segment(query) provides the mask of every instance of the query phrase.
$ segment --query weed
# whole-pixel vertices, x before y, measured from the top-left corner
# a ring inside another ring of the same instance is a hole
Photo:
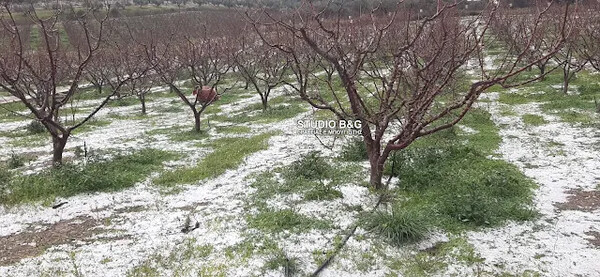
[[[222,127],[217,127],[217,131],[220,133],[227,134],[246,134],[251,132],[253,130],[249,127],[245,126],[226,126]]]
[[[378,211],[366,218],[366,228],[378,234],[395,245],[400,245],[404,243],[420,240],[428,234],[430,227],[429,218],[431,218],[431,212],[421,206],[408,206],[394,205],[391,212],[383,211]]]
[[[13,152],[10,156],[8,161],[7,164],[10,169],[15,169],[24,166],[25,162],[23,157]]]
[[[278,270],[283,269],[284,272],[284,276],[294,276],[298,270],[298,259],[294,258],[290,258],[281,251],[273,255],[266,263],[265,268],[272,270]]]
[[[343,148],[341,154],[341,159],[347,161],[363,161],[368,159],[368,156],[365,143],[360,139],[353,139],[346,144]]]
[[[298,178],[306,180],[321,180],[328,179],[331,175],[332,168],[325,160],[321,155],[320,152],[314,151],[304,155],[298,160],[292,163],[289,168],[284,174],[286,179],[298,179]]]
[[[39,121],[33,120],[35,121],[31,121],[26,127],[26,129],[28,133],[33,135],[43,133],[47,132],[46,131],[46,129],[43,124],[42,125]]]

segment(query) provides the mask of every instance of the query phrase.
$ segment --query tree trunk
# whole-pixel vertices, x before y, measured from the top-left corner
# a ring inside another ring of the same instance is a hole
[[[540,80],[543,81],[545,80],[545,74],[544,76],[546,69],[546,65],[542,65],[538,66],[540,72],[540,76],[541,76]]]
[[[195,125],[194,129],[196,132],[200,132],[201,131],[200,127],[201,129],[200,113],[194,110],[193,112],[194,112]]]
[[[562,85],[563,92],[564,94],[568,94],[568,91],[570,79],[570,74],[569,69],[565,69],[563,72],[563,87]]]
[[[381,153],[381,145],[379,140],[375,140],[371,143],[369,143],[365,140],[367,151],[369,157],[370,167],[370,179],[369,184],[370,182],[371,187],[377,190],[383,189],[383,185],[382,181],[383,175],[384,165],[387,158],[387,152]]]
[[[64,151],[69,135],[64,133],[62,137],[55,135],[52,136],[53,144],[53,165],[55,166],[62,165],[63,161],[63,155]]]
[[[146,106],[144,93],[143,95],[142,93],[139,97],[141,104],[142,111],[140,112],[144,115],[146,115]]]
[[[261,93],[260,97],[261,95],[261,99],[263,110],[264,111],[266,111],[268,108],[268,96],[267,94],[263,95]]]
[[[380,163],[380,159],[377,157],[373,158],[370,158],[370,180],[369,182],[371,186],[377,190],[379,190],[383,188],[382,177],[383,179],[383,168],[384,170],[383,164],[385,163]]]

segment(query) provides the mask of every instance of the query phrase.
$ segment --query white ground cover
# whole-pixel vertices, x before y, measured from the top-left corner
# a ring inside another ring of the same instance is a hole
[[[135,268],[156,266],[160,275],[215,276],[222,272],[226,276],[283,276],[283,270],[264,270],[265,265],[270,256],[257,254],[246,257],[241,250],[229,251],[249,240],[254,235],[273,240],[288,257],[297,259],[301,271],[307,274],[316,269],[315,254],[332,249],[336,238],[356,222],[357,213],[345,210],[347,206],[359,206],[365,210],[371,209],[376,200],[374,195],[353,180],[339,187],[344,197],[333,201],[310,201],[293,204],[295,195],[270,199],[269,206],[276,209],[292,208],[300,214],[329,221],[335,226],[332,230],[314,230],[304,233],[259,234],[247,228],[245,207],[247,198],[256,190],[250,186],[256,174],[275,168],[288,165],[310,151],[319,150],[326,156],[334,155],[316,137],[295,134],[296,121],[311,114],[307,112],[294,118],[264,125],[250,125],[254,132],[280,131],[269,140],[269,148],[250,155],[239,168],[230,170],[216,178],[178,187],[177,191],[166,194],[150,183],[157,173],[133,187],[119,192],[84,194],[68,198],[68,204],[58,209],[36,205],[23,205],[9,209],[0,207],[0,237],[40,228],[47,224],[88,216],[101,222],[96,228],[101,231],[89,239],[51,247],[41,255],[24,259],[17,263],[0,267],[0,276],[74,276],[80,273],[84,276],[125,276]],[[501,128],[502,143],[498,151],[503,159],[516,165],[539,185],[534,202],[542,214],[540,219],[525,223],[511,223],[503,227],[467,233],[467,241],[474,246],[476,254],[485,259],[481,264],[454,263],[437,275],[476,275],[480,272],[521,274],[530,270],[545,276],[600,276],[600,250],[590,244],[586,232],[599,230],[600,214],[598,210],[591,212],[559,210],[554,204],[565,202],[569,189],[593,190],[600,182],[600,158],[597,154],[598,131],[562,123],[556,117],[543,114],[535,103],[512,107],[519,116],[503,116],[496,94],[486,94],[491,103],[484,105],[492,114],[494,120]],[[168,164],[174,166],[194,164],[211,150],[198,148],[195,142],[173,142],[165,135],[147,135],[146,131],[183,125],[183,130],[191,129],[192,121],[186,108],[177,113],[158,114],[153,110],[169,105],[174,98],[160,98],[148,103],[149,120],[112,120],[112,124],[76,136],[67,146],[71,149],[84,143],[92,149],[111,149],[123,151],[148,147],[189,154],[183,160]],[[444,234],[436,233],[417,245],[398,248],[370,238],[365,230],[359,228],[338,257],[321,276],[382,276],[390,272],[389,261],[409,256],[438,242],[450,240]],[[43,152],[32,164],[37,167],[47,161],[50,147],[47,143],[39,147],[1,147],[0,157],[4,158],[13,153]],[[231,115],[261,100],[257,95],[220,108],[222,114]],[[550,123],[537,127],[525,126],[520,119],[521,114],[540,114]],[[98,119],[106,119],[110,113],[135,114],[139,105],[102,110]],[[183,257],[188,244],[209,249],[205,256]],[[21,129],[28,121],[0,123],[0,131]],[[199,228],[188,233],[180,232],[188,217],[192,224],[198,222]],[[216,133],[211,135],[210,141],[226,135]],[[3,146],[9,140],[0,137]],[[262,245],[249,245],[255,250]],[[271,97],[281,94],[281,89]]]
[[[469,232],[469,242],[473,244],[478,252],[485,260],[484,270],[497,272],[501,269],[509,272],[518,273],[529,271],[538,272],[543,276],[600,276],[600,249],[594,247],[588,240],[591,236],[584,233],[592,231],[600,232],[600,210],[590,212],[563,210],[558,209],[554,204],[567,202],[568,191],[572,189],[595,190],[600,182],[600,156],[597,148],[600,142],[600,131],[592,128],[577,127],[567,123],[560,122],[558,117],[544,114],[537,103],[524,104],[512,107],[516,115],[512,116],[502,116],[501,107],[506,105],[497,102],[498,93],[491,93],[483,96],[493,101],[487,106],[492,115],[492,119],[501,127],[500,132],[503,140],[498,151],[503,159],[518,166],[525,175],[533,179],[539,186],[535,193],[535,204],[541,214],[541,218],[533,222],[514,224],[481,232]],[[525,114],[534,114],[542,116],[550,123],[538,127],[526,126],[520,118]]]

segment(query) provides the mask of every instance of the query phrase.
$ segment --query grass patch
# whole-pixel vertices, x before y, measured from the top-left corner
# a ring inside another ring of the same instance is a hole
[[[365,143],[359,138],[355,138],[357,139],[350,140],[347,144],[343,146],[342,151],[340,157],[342,160],[349,161],[354,161],[358,162],[361,161],[368,160],[368,156]]]
[[[25,120],[29,117],[30,118],[34,116],[30,112],[23,103],[19,102],[8,103],[0,104],[0,122],[12,122],[16,121]]]
[[[121,98],[109,101],[107,105],[105,106],[110,107],[124,107],[136,105],[141,105],[141,103],[139,99],[132,97],[123,97],[125,98]],[[146,99],[146,103],[151,102],[151,99]]]
[[[370,216],[366,219],[366,228],[376,233],[393,244],[398,246],[404,243],[420,240],[426,236],[429,232],[431,223],[429,219],[431,213],[419,206],[410,206],[394,205],[391,212],[384,212],[380,211]]]
[[[238,123],[238,124],[251,122],[266,123],[271,123],[280,121],[294,117],[301,113],[307,111],[299,104],[292,104],[288,105],[283,105],[272,107],[265,111],[264,112],[260,111],[255,112],[255,115],[250,115],[246,112],[241,113],[230,117],[226,115],[212,116],[211,120],[222,122]]]
[[[116,191],[130,187],[141,181],[152,172],[161,168],[162,162],[175,158],[174,154],[163,151],[151,149],[145,149],[126,155],[118,155],[110,160],[100,160],[92,161],[85,165],[73,165],[67,164],[60,167],[47,169],[39,173],[25,176],[17,176],[10,179],[8,188],[0,197],[1,202],[7,205],[12,205],[25,202],[33,202],[42,201],[51,202],[57,197],[67,197],[82,193],[102,191]]]
[[[522,118],[523,122],[527,125],[536,126],[540,126],[548,123],[542,116],[533,114],[526,114],[522,116]]]
[[[532,210],[534,183],[526,177],[514,166],[501,160],[488,158],[499,146],[501,140],[497,129],[486,111],[474,110],[461,123],[479,132],[473,133],[458,132],[454,128],[420,139],[404,150],[394,153],[386,165],[385,174],[399,177],[398,186],[390,192],[397,200],[391,213],[378,214],[378,221],[367,221],[367,227],[377,231],[380,235],[396,244],[413,238],[417,239],[429,228],[439,228],[451,232],[482,227],[499,225],[508,220],[528,220],[536,216],[536,212]]]
[[[282,210],[264,210],[253,216],[247,217],[248,227],[271,233],[278,233],[283,231],[300,232],[306,231],[312,229],[324,229],[331,228],[331,226],[328,222],[307,217],[299,214],[289,209]]]
[[[209,136],[206,130],[202,130],[198,132],[194,130],[182,130],[183,127],[179,126],[175,126],[168,128],[154,129],[146,132],[146,134],[151,136],[156,135],[168,135],[169,139],[176,142],[189,141],[193,141],[205,139],[209,137]]]
[[[239,166],[247,156],[258,151],[267,149],[268,145],[268,140],[274,133],[265,133],[249,138],[225,138],[214,141],[209,145],[213,147],[214,151],[206,156],[199,164],[194,167],[188,168],[183,168],[173,171],[164,173],[158,178],[154,180],[154,184],[165,186],[180,184],[190,183],[218,176],[226,172],[226,170],[235,168]]]
[[[437,221],[440,227],[449,230],[471,227],[497,225],[507,220],[527,220],[532,218],[535,214],[530,207],[532,200],[532,191],[534,184],[528,179],[515,167],[503,161],[489,159],[479,151],[462,146],[449,146],[444,148],[437,147],[433,148],[408,149],[398,154],[395,158],[398,169],[392,172],[388,166],[387,172],[400,177],[400,183],[396,193],[407,197],[406,206],[418,206],[423,205],[431,208],[432,216],[437,215]]]
[[[398,271],[404,276],[431,276],[446,269],[452,264],[460,264],[468,266],[481,263],[485,260],[476,253],[474,247],[468,243],[467,239],[460,237],[456,237],[447,242],[441,242],[428,249],[419,252],[414,255],[410,255],[388,263],[391,270]]]
[[[151,255],[148,259],[127,272],[126,276],[133,277],[163,276],[165,271],[172,271],[173,276],[191,276],[193,272],[199,271],[198,276],[225,276],[223,275],[202,275],[208,273],[214,273],[210,267],[206,267],[198,268],[194,263],[190,263],[190,261],[206,258],[212,254],[214,250],[213,245],[199,245],[196,239],[192,238],[188,238],[178,245],[168,254],[163,254],[159,253]],[[214,267],[219,269],[219,272],[225,269],[223,266]]]
[[[250,127],[244,126],[224,126],[222,127],[217,127],[217,132],[225,134],[246,134],[251,133],[252,129]]]
[[[249,208],[256,207],[262,208],[266,207],[266,201],[275,197],[279,194],[289,194],[296,193],[302,195],[303,200],[310,201],[314,201],[331,200],[344,197],[343,195],[337,188],[337,186],[360,179],[364,172],[360,166],[355,164],[338,164],[332,165],[318,152],[312,152],[305,155],[287,167],[275,169],[271,171],[264,172],[256,176],[254,181],[251,186],[256,190],[249,199]]]

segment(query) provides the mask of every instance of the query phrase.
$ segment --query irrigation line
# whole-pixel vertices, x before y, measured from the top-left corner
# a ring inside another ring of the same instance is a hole
[[[351,228],[349,232],[340,244],[336,247],[334,251],[325,261],[311,276],[314,277],[318,276],[331,262],[346,244],[349,239],[353,236],[358,226],[358,223],[355,223]],[[383,201],[385,194],[381,194],[379,198],[377,203],[369,213],[373,213]]]
[[[337,255],[346,244],[349,239],[353,236],[358,226],[358,221],[350,228],[349,232],[339,245],[334,249],[334,251],[321,265],[310,277],[316,277],[327,267],[328,267],[331,262]],[[369,213],[370,214],[376,211],[379,206],[383,201],[386,195],[387,190],[391,181],[396,164],[396,153],[394,153],[392,160],[392,173],[387,181],[386,186],[386,191],[380,195],[378,200],[376,204]]]

